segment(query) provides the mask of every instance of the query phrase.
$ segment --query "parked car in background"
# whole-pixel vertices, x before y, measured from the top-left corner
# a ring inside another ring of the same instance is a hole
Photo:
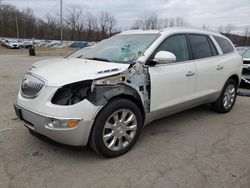
[[[21,84],[16,103],[14,107],[17,115],[31,132],[44,135],[58,142],[70,145],[90,145],[97,153],[107,157],[117,157],[129,151],[136,142],[143,127],[151,121],[206,103],[210,103],[215,111],[222,113],[227,113],[233,108],[237,95],[237,90],[240,82],[242,69],[242,58],[238,53],[229,39],[217,33],[201,30],[170,27],[163,30],[135,30],[123,32],[103,41],[86,51],[83,50],[81,55],[77,54],[76,58],[64,58],[44,61],[33,65],[25,75]]]
[[[20,47],[26,48],[30,48],[34,45],[32,45],[32,41],[23,41],[20,45],[22,46]]]
[[[250,47],[242,54],[243,59],[243,63],[242,78],[243,76],[242,80],[244,86],[244,84],[250,85]]]
[[[87,46],[87,42],[77,41],[73,42],[71,45],[71,47],[78,48],[83,48]]]
[[[1,42],[1,46],[3,47],[7,47],[7,43],[10,42],[6,39],[2,39]]]
[[[18,41],[12,40],[10,40],[5,43],[5,44],[7,48],[14,49],[19,49],[20,47],[20,43]]]
[[[5,47],[5,39],[1,39],[0,42],[1,46],[4,47]]]

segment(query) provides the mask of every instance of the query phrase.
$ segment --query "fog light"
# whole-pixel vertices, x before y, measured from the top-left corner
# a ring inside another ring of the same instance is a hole
[[[79,120],[64,120],[54,119],[50,119],[48,124],[47,125],[48,127],[53,128],[73,128],[77,126],[79,122]]]

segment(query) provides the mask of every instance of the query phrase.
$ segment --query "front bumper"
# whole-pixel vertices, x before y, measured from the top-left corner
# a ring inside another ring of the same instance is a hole
[[[52,128],[48,126],[48,123],[51,118],[61,120],[66,120],[63,118],[53,117],[49,116],[39,113],[33,112],[17,104],[14,104],[14,107],[16,114],[20,120],[22,120],[25,126],[29,129],[35,132],[45,136],[55,141],[65,144],[75,146],[87,145],[89,136],[93,122],[94,121],[85,121],[82,119],[79,123],[77,127],[73,128]]]

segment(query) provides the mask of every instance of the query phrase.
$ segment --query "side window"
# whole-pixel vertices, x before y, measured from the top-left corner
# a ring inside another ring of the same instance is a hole
[[[224,54],[229,53],[234,51],[234,48],[228,40],[224,38],[220,37],[214,36],[215,39],[219,45],[221,49]]]
[[[212,50],[211,50],[209,42],[207,36],[205,35],[190,34],[189,37],[192,49],[193,54],[193,58],[196,59],[204,58],[213,56]]]
[[[187,43],[185,35],[173,35],[175,36],[171,36],[164,41],[162,43],[157,49],[156,53],[160,51],[168,51],[173,53],[176,57],[176,62],[186,61],[189,60],[189,52]]]

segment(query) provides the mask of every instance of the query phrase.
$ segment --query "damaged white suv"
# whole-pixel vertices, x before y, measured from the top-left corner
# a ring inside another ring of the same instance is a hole
[[[237,53],[232,43],[225,37],[216,33],[193,29],[177,28],[169,28],[162,30],[144,31],[140,30],[123,32],[104,41],[93,47],[86,50],[75,58],[65,58],[43,61],[34,64],[25,75],[20,88],[15,106],[16,113],[30,131],[47,137],[61,143],[77,146],[89,145],[98,153],[106,157],[114,157],[124,154],[134,145],[144,125],[156,119],[206,103],[210,103],[217,112],[225,113],[231,110],[235,102],[238,86],[240,82],[242,67],[242,58]]]

